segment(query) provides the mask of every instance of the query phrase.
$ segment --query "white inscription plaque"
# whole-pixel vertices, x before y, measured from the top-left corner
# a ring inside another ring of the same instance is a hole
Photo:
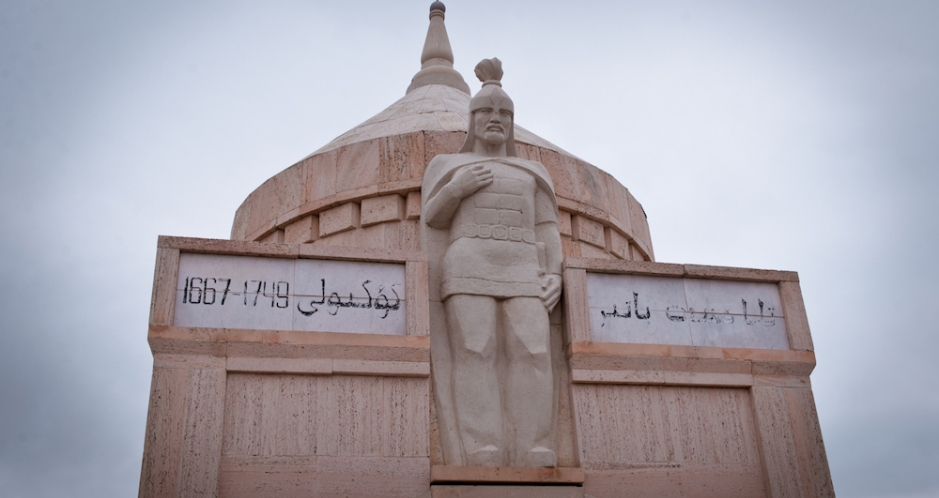
[[[178,326],[250,329],[364,333],[394,335],[406,335],[405,292],[405,265],[398,264],[302,259],[289,259],[182,253],[180,259],[174,324]]]
[[[770,283],[762,283],[587,273],[588,306],[592,341],[604,342],[664,344],[771,349],[789,349],[787,332],[777,285]]]

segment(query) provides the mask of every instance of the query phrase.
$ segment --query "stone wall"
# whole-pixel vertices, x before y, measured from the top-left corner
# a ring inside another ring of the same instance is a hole
[[[159,239],[148,338],[154,362],[139,496],[403,497],[451,496],[491,496],[467,489],[464,495],[452,495],[451,483],[486,484],[540,485],[538,496],[613,498],[666,496],[807,498],[834,496],[809,377],[816,365],[797,274],[789,272],[569,257],[564,262],[565,291],[562,304],[551,314],[552,348],[558,349],[558,469],[444,466],[431,386],[431,330],[435,325],[428,306],[427,263],[423,252],[163,237]],[[394,336],[367,330],[349,333],[243,328],[180,325],[176,306],[194,306],[179,298],[185,287],[179,264],[188,254],[404,264],[406,273],[407,327]],[[779,349],[594,341],[591,335],[587,281],[590,273],[718,280],[777,285],[789,348]],[[406,198],[376,210],[398,209]]]
[[[371,139],[338,147],[312,155],[271,178],[248,196],[236,213],[231,236],[235,240],[419,250],[420,185],[426,165],[438,154],[456,152],[465,140],[465,132],[417,131],[410,133]],[[541,162],[551,175],[558,196],[560,229],[565,256],[648,261],[655,261],[646,214],[628,190],[607,173],[569,154],[519,141],[516,145],[520,157]]]

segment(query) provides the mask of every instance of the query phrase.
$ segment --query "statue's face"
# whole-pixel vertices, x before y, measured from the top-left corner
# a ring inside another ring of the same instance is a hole
[[[511,110],[507,109],[503,109],[499,103],[495,103],[490,107],[482,107],[476,110],[474,114],[474,132],[476,139],[481,141],[489,145],[501,145],[507,141],[512,124],[513,114]]]

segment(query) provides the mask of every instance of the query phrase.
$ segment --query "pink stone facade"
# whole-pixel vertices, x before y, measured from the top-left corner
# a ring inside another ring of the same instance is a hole
[[[446,330],[440,301],[431,301],[427,252],[421,241],[422,178],[433,157],[459,151],[468,131],[468,86],[452,67],[453,57],[443,24],[443,5],[435,1],[421,68],[403,99],[273,177],[248,195],[235,214],[230,240],[160,237],[147,337],[154,359],[139,497],[341,497],[462,498],[499,496],[564,498],[667,497],[813,498],[834,496],[809,377],[816,361],[797,274],[791,272],[655,263],[648,220],[640,203],[612,176],[515,124],[517,156],[542,163],[552,178],[558,201],[558,226],[564,259],[562,301],[549,315],[556,398],[557,468],[445,466],[442,442],[446,417],[437,418],[432,372],[432,331]],[[404,266],[405,327],[384,336],[374,329],[339,332],[226,328],[178,326],[175,321],[177,302],[191,283],[179,275],[181,253],[261,258],[310,259]],[[609,275],[758,283],[778,291],[788,350],[595,341],[591,333],[587,276],[607,280]]]
[[[219,496],[224,497],[377,497],[488,496],[477,485],[498,483],[519,496],[652,497],[668,496],[805,498],[834,496],[809,378],[816,361],[796,273],[788,272],[571,257],[564,261],[564,298],[551,317],[551,329],[563,354],[558,412],[558,469],[455,467],[443,465],[432,391],[430,330],[434,325],[428,305],[427,262],[423,252],[328,246],[161,237],[158,248],[148,340],[155,359],[140,487],[141,497]],[[397,263],[405,265],[408,302],[406,336],[174,326],[180,253]],[[588,273],[707,279],[775,284],[780,292],[790,348],[781,350],[594,342],[590,339],[586,284]],[[537,496],[524,486],[534,483],[553,485]]]
[[[232,230],[232,240],[263,241],[363,247],[386,247],[401,250],[420,250],[417,238],[421,180],[426,166],[436,154],[456,152],[465,140],[465,131],[413,131],[345,145],[310,156],[273,177],[249,195],[236,214]],[[653,261],[654,256],[648,224],[644,211],[628,190],[607,173],[571,155],[543,146],[528,144],[520,141],[517,145],[519,157],[540,161],[548,169],[556,188],[562,221],[564,256]],[[311,237],[307,227],[317,223],[320,232]],[[403,207],[399,198],[407,201]]]

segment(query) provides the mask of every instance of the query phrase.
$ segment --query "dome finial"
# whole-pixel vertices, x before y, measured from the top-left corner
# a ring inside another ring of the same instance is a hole
[[[432,84],[439,84],[449,86],[469,94],[470,90],[462,76],[453,67],[454,58],[444,22],[446,6],[438,0],[432,3],[430,7],[430,22],[421,57],[422,68],[413,78],[411,84],[408,88],[407,93],[417,88]]]

